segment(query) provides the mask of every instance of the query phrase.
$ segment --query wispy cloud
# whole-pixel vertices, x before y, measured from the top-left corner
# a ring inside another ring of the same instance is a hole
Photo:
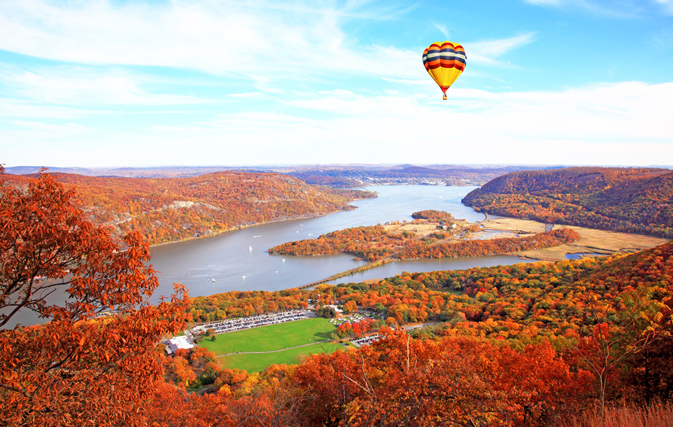
[[[103,70],[66,66],[59,67],[44,67],[32,70],[22,70],[14,68],[4,67],[0,82],[7,86],[12,94],[29,100],[54,104],[98,106],[105,105],[167,105],[202,103],[210,101],[189,96],[150,93],[141,87],[142,82],[147,78],[133,75],[120,69],[112,70]]]
[[[670,100],[673,95],[673,83],[652,85],[639,82],[595,85],[563,91],[498,93],[472,89],[451,89],[449,101],[441,102],[441,96],[429,96],[425,93],[367,95],[361,92],[340,90],[303,94],[285,102],[283,107],[227,113],[183,126],[152,126],[130,134],[123,131],[113,131],[100,137],[94,146],[68,134],[68,129],[56,130],[45,141],[59,140],[86,153],[101,166],[151,161],[155,164],[237,164],[318,163],[352,162],[354,158],[375,158],[379,162],[399,162],[401,157],[411,163],[427,163],[430,158],[439,163],[468,163],[649,165],[673,158],[671,111]],[[62,160],[61,164],[77,163],[61,153],[63,146],[47,148],[39,156]],[[114,144],[115,149],[101,157],[95,157],[102,148]],[[23,136],[18,130],[12,135],[20,143]],[[134,153],[134,159],[127,158],[127,149]]]
[[[351,19],[383,19],[394,15],[395,9],[389,6],[378,6],[365,2],[329,3],[309,8],[303,3],[284,3],[280,6],[264,1],[236,2],[205,2],[197,3],[179,0],[155,5],[130,3],[114,4],[105,0],[91,2],[53,3],[42,0],[0,3],[0,49],[36,57],[82,64],[144,65],[195,69],[211,73],[248,75],[262,72],[261,64],[273,64],[274,73],[329,69],[346,72],[377,72],[377,52],[366,46],[352,45],[340,26]]]
[[[100,113],[102,111],[94,112],[88,109],[57,105],[47,105],[38,102],[8,98],[0,98],[0,117],[9,119],[16,118],[21,118],[25,119],[29,118],[70,120],[95,114]]]
[[[632,19],[651,14],[658,14],[673,15],[673,0],[630,0],[610,1],[608,2],[600,0],[522,0],[526,3],[538,6],[553,7],[575,10],[582,10],[597,15],[621,19]]]
[[[673,15],[673,0],[653,0],[656,4],[660,6],[663,13],[667,15]]]
[[[447,38],[449,38],[449,34],[446,26],[442,24],[436,23],[434,23],[434,27]]]
[[[511,37],[502,39],[482,41],[478,42],[464,43],[465,48],[468,53],[468,60],[488,64],[497,64],[497,60],[511,51],[522,47],[531,43],[535,40],[535,33],[530,32]]]
[[[279,4],[262,0],[243,2],[192,2],[180,0],[156,4],[142,4],[133,2],[113,3],[109,0],[52,3],[45,0],[25,0],[20,2],[0,2],[0,49],[34,57],[85,65],[123,66],[127,65],[169,67],[202,71],[215,75],[249,80],[263,90],[275,87],[264,84],[264,79],[296,78],[299,73],[317,76],[334,74],[399,78],[410,78],[418,71],[418,53],[388,45],[362,45],[356,37],[345,32],[343,27],[353,20],[372,20],[393,19],[408,10],[391,4],[367,1],[327,2],[309,6],[302,2],[284,2]],[[532,34],[525,34],[507,39],[474,43],[471,59],[488,63],[508,49],[530,42]],[[446,36],[449,32],[443,24],[436,24],[436,28]],[[382,63],[396,61],[397,67],[381,67]]]
[[[47,135],[55,133],[68,134],[68,135],[81,134],[85,129],[85,127],[81,125],[73,123],[57,124],[53,124],[35,121],[13,120],[12,122],[15,126]]]

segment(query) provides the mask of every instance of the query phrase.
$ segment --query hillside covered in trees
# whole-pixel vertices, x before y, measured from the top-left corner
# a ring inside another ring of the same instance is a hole
[[[373,193],[355,190],[337,190],[325,187],[310,186],[294,178],[276,174],[262,173],[220,172],[201,176],[182,178],[140,178],[96,177],[61,173],[53,174],[54,178],[66,186],[77,190],[78,204],[82,206],[88,220],[94,223],[111,226],[118,237],[132,231],[140,231],[152,245],[208,235],[238,227],[272,221],[322,215],[344,209],[350,209],[349,202],[361,198],[376,197]],[[33,177],[3,174],[0,178],[12,185],[25,188]]]
[[[482,187],[471,192],[464,198],[463,203],[479,211],[505,216],[534,219],[542,222],[572,225],[608,230],[652,235],[673,239],[673,171],[665,169],[631,168],[605,168],[579,167],[553,170],[514,172],[494,179]]]
[[[381,339],[371,346],[309,357],[297,366],[271,366],[264,372],[252,374],[226,369],[200,376],[218,392],[202,397],[186,393],[170,413],[175,419],[192,424],[253,425],[270,423],[281,426],[408,426],[578,426],[595,426],[600,419],[611,416],[610,402],[627,401],[634,405],[673,398],[673,281],[673,243],[634,254],[547,263],[543,262],[456,271],[405,274],[384,280],[337,285],[319,285],[316,290],[230,293],[196,298],[186,310],[193,319],[200,321],[213,318],[260,313],[280,307],[305,307],[310,300],[319,307],[333,303],[382,313],[389,328],[380,329]],[[409,335],[396,327],[416,322],[438,322]],[[670,404],[657,415],[660,421],[671,418]],[[172,397],[175,389],[161,391]],[[595,403],[599,409],[596,416],[591,409]],[[201,424],[189,420],[210,420]]]

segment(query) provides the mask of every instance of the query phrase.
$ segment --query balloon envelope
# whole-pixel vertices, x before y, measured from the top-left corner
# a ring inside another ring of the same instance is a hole
[[[466,65],[466,54],[464,48],[459,44],[446,41],[434,43],[424,50],[423,57],[423,61],[425,68],[444,93],[444,99],[446,99],[446,91],[462,73]]]

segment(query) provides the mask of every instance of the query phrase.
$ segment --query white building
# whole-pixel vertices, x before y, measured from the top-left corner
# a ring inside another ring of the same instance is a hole
[[[167,340],[166,345],[167,352],[170,354],[174,354],[178,349],[185,349],[189,350],[195,346],[187,336],[178,336]]]
[[[323,307],[329,307],[334,308],[335,312],[338,314],[342,314],[343,312],[344,311],[340,309],[335,305],[326,305]]]

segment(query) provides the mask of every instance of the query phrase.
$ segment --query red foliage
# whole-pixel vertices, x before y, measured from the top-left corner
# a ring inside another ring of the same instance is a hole
[[[573,374],[563,360],[557,356],[548,343],[527,346],[522,352],[472,339],[412,340],[404,332],[388,330],[380,341],[356,351],[314,356],[298,367],[293,379],[298,387],[314,397],[304,404],[304,426],[337,425],[346,420],[353,426],[376,425],[390,426],[471,425],[511,426],[550,420],[572,407],[586,381],[585,374]]]
[[[73,194],[47,174],[43,174],[23,192],[0,184],[0,254],[1,324],[8,325],[21,310],[31,310],[52,320],[44,325],[0,330],[0,347],[4,351],[0,363],[0,395],[3,401],[0,418],[9,425],[143,425],[143,420],[135,416],[152,392],[146,385],[161,378],[162,371],[156,344],[162,335],[176,331],[184,326],[182,304],[163,303],[155,307],[142,302],[158,284],[153,272],[145,263],[149,260],[148,245],[136,234],[128,236],[123,245],[110,238],[108,230],[94,226],[83,219],[83,213],[72,205]],[[50,294],[56,288],[71,297],[65,304],[56,304]],[[112,308],[116,315],[95,319],[98,312]]]

